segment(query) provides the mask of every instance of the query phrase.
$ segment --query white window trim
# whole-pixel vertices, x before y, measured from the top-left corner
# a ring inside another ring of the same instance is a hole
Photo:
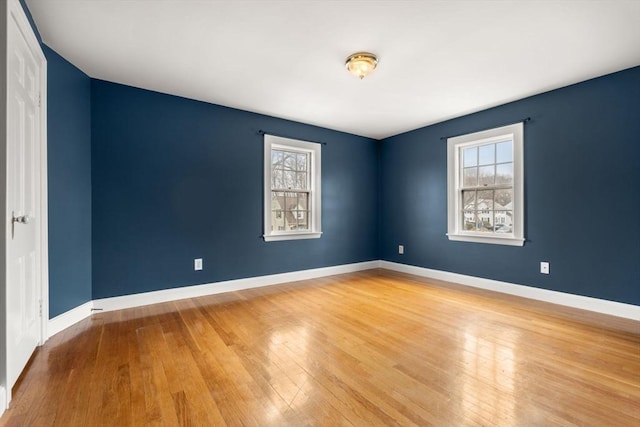
[[[450,138],[447,139],[448,209],[448,230],[447,235],[449,240],[482,243],[518,246],[523,246],[525,241],[524,234],[524,163],[523,159],[524,127],[523,122],[515,124]],[[507,135],[513,138],[513,162],[514,172],[513,195],[513,233],[501,235],[466,231],[462,229],[461,211],[462,199],[460,188],[461,175],[460,170],[460,147],[498,140],[503,138]]]
[[[320,238],[322,234],[321,227],[321,144],[280,137],[272,135],[264,134],[264,204],[263,208],[264,226],[264,232],[263,237],[265,242],[289,240]],[[285,231],[271,230],[272,219],[271,204],[271,153],[272,149],[290,149],[310,153],[311,157],[310,186],[311,222],[309,231]]]

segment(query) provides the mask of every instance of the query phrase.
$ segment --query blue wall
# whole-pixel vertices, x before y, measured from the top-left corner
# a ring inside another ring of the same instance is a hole
[[[93,299],[196,284],[378,259],[377,246],[377,141],[307,125],[106,82],[92,80],[92,141]],[[322,215],[323,236],[319,239],[266,243],[262,240],[263,138],[256,132],[261,129],[300,139],[328,142],[322,149]],[[193,271],[193,258],[204,258],[204,271]]]
[[[386,139],[381,144],[381,200],[380,257],[385,260],[587,296],[640,305],[640,66],[620,72]],[[446,140],[439,140],[444,136],[467,133],[516,121],[525,117],[533,118],[525,127],[525,247],[514,247],[449,241],[446,236],[447,224]],[[539,261],[550,261],[551,275],[539,274]],[[397,255],[397,244],[405,244],[405,255]]]
[[[91,243],[91,92],[91,79],[44,44],[43,49],[47,59],[48,77],[48,175],[49,207],[49,302],[50,318],[92,300]]]

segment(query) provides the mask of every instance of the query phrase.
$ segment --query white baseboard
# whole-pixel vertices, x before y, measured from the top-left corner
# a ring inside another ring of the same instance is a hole
[[[378,267],[428,278],[456,283],[468,286],[485,289],[508,294],[552,303],[561,305],[605,314],[640,321],[640,306],[595,298],[521,285],[505,282],[437,270],[385,261],[380,261]]]
[[[49,338],[61,331],[86,318],[92,314],[93,302],[92,300],[59,315],[49,320],[47,328],[47,334]]]
[[[93,308],[104,312],[141,306],[215,294],[297,281],[378,268],[379,261],[365,262],[313,269],[233,280],[162,290],[93,300]]]
[[[48,327],[48,338],[91,315],[93,310],[111,311],[202,296],[291,282],[372,269],[381,268],[415,275],[508,294],[605,314],[640,321],[640,306],[537,288],[443,271],[430,269],[386,261],[370,261],[358,263],[313,269],[189,286],[122,296],[98,299],[86,303],[49,320]],[[0,406],[6,401],[0,400]]]

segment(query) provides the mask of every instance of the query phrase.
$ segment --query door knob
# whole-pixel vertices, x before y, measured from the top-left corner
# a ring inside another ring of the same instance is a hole
[[[16,223],[23,224],[28,224],[31,219],[29,215],[15,216],[15,212],[12,212],[11,232],[12,238],[13,240],[15,233],[15,229],[14,231],[15,225]]]
[[[13,216],[12,221],[13,223],[28,224],[31,218],[30,219],[29,215],[25,215],[21,216]]]

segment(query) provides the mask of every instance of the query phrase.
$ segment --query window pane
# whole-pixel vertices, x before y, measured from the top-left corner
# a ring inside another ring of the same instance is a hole
[[[463,214],[463,230],[468,231],[476,231],[476,218],[475,211],[464,211]]]
[[[503,163],[505,164],[500,164],[496,166],[496,184],[513,184],[513,163]]]
[[[283,167],[282,160],[283,155],[282,151],[275,150],[271,150],[271,169],[273,173],[277,170],[282,171],[282,165]],[[275,183],[272,178],[271,182],[272,186],[276,184]]]
[[[283,172],[284,182],[284,187],[281,188],[291,189],[295,188],[295,186],[296,172],[287,170]]]
[[[292,192],[288,192],[286,193],[285,194],[285,208],[284,208],[287,212],[291,212],[297,209],[297,193]]]
[[[486,185],[494,185],[495,165],[491,165],[489,166],[485,166],[479,167],[479,186]]]
[[[309,206],[308,201],[309,197],[308,193],[298,193],[298,209],[307,211],[308,209],[309,211]]]
[[[463,191],[463,207],[464,211],[475,210],[476,191]]]
[[[284,209],[284,193],[282,192],[272,192],[271,205],[271,210],[274,211],[280,210]]]
[[[477,166],[477,147],[471,147],[463,150],[463,167]]]
[[[493,232],[493,227],[494,219],[492,210],[488,211],[477,211],[477,231],[482,232]]]
[[[293,211],[285,211],[284,214],[285,230],[287,231],[296,230],[297,228],[297,219],[295,216],[295,212]]]
[[[495,233],[513,233],[513,227],[512,223],[513,213],[512,211],[495,211]]]
[[[479,147],[479,165],[487,165],[495,163],[495,144],[490,144],[488,145],[484,145]]]
[[[279,210],[275,211],[272,211],[272,214],[271,219],[272,225],[271,229],[274,231],[280,231],[284,230],[285,225],[283,211]]]
[[[466,187],[473,187],[477,186],[478,181],[477,178],[478,168],[476,167],[471,167],[469,168],[465,168],[463,172],[463,186]]]
[[[305,172],[297,172],[296,175],[295,189],[299,189],[303,190],[307,189],[307,173]]]
[[[497,191],[496,189],[494,198],[495,202],[495,208],[500,209],[511,210],[513,207],[513,189],[502,189]]]
[[[311,213],[309,203],[309,193],[298,193],[298,229],[301,230],[310,230],[310,215]]]
[[[297,226],[298,230],[307,230],[309,229],[308,224],[308,212],[306,211],[298,211],[297,214]]]
[[[271,193],[271,203],[272,209],[279,210],[281,205],[276,205],[279,201],[279,197],[281,194],[281,193],[273,191]]]
[[[284,183],[283,182],[283,171],[278,169],[272,171],[272,182],[271,184],[272,188],[280,189],[283,188]]]
[[[306,171],[308,162],[307,160],[308,158],[308,154],[297,154],[297,170],[300,171]]]
[[[285,231],[289,231],[297,229],[297,225],[296,221],[297,221],[294,217],[292,212],[288,211],[284,213],[284,219],[285,223],[284,228]]]
[[[477,191],[477,205],[476,209],[480,211],[493,210],[493,204],[494,190],[488,190],[486,191]]]
[[[507,141],[496,144],[496,153],[497,157],[496,162],[498,163],[509,162],[513,162],[513,145],[512,141]]]
[[[286,152],[284,152],[284,169],[287,170],[295,170],[296,166],[296,153]]]

